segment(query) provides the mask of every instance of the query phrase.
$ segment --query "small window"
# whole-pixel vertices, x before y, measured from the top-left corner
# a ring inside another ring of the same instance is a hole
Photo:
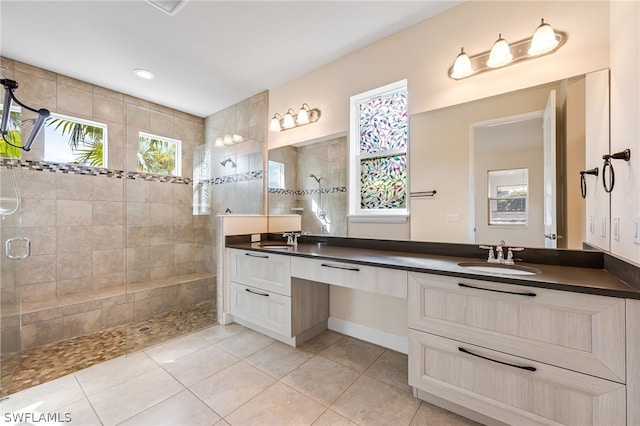
[[[513,169],[511,170],[489,171],[488,175],[489,193],[488,197],[489,213],[489,225],[510,225],[527,226],[528,186],[528,169]]]
[[[358,216],[406,216],[408,211],[407,198],[407,157],[408,135],[407,84],[404,80],[351,97],[351,123],[350,154],[352,175],[350,189],[350,214]]]
[[[139,132],[138,157],[138,170],[142,172],[167,175],[178,176],[181,174],[181,141],[165,137]]]
[[[107,167],[107,125],[102,123],[52,113],[45,126],[44,159],[51,162],[76,164],[94,167]]]
[[[268,188],[283,189],[285,188],[285,180],[284,176],[285,170],[285,165],[282,163],[274,161],[268,161]]]
[[[21,158],[21,149],[17,147],[22,146],[20,121],[21,117],[21,111],[20,107],[12,105],[9,118],[7,124],[7,132],[4,137],[9,143],[0,140],[0,157],[9,158]],[[1,120],[3,112],[1,104],[0,107],[0,120]]]

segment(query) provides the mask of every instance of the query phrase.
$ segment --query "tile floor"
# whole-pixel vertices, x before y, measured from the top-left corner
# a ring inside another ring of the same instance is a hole
[[[0,403],[2,424],[48,424],[103,425],[170,425],[279,425],[471,425],[475,423],[414,398],[407,383],[407,360],[405,355],[327,330],[299,348],[293,348],[236,324],[224,326],[218,325],[124,356],[102,363],[11,395]]]

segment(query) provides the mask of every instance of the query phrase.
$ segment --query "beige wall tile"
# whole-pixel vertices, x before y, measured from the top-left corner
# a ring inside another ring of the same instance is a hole
[[[56,254],[56,227],[31,227],[27,228],[20,228],[19,235],[30,239],[31,243],[31,255]],[[4,237],[2,241],[7,241]]]
[[[63,318],[63,338],[66,339],[73,337],[94,333],[98,331],[102,328],[102,309],[97,309],[91,311],[69,316]]]
[[[163,182],[149,182],[149,194],[148,201],[155,203],[173,203],[173,188],[174,184]]]
[[[93,206],[92,223],[95,225],[124,225],[124,203],[115,201],[94,201]]]
[[[114,146],[108,146],[108,168],[116,170],[125,170],[125,149],[120,147]]]
[[[55,269],[56,255],[33,255],[16,264],[15,275],[15,283],[20,286],[30,284],[51,282],[56,280],[56,273]]]
[[[87,302],[77,303],[63,307],[62,310],[63,317],[66,317],[79,314],[97,310],[101,308],[101,301],[92,300]]]
[[[149,227],[149,242],[150,246],[159,245],[173,244],[174,227],[173,225],[164,225],[160,226],[153,226]]]
[[[127,270],[134,270],[146,268],[150,266],[150,247],[141,247],[137,248],[126,248],[126,266]]]
[[[174,131],[173,115],[169,113],[165,113],[156,111],[150,111],[149,114],[149,129],[150,133],[157,135],[171,138],[175,138]]]
[[[190,243],[194,242],[195,238],[194,232],[194,226],[191,224],[173,224],[174,230],[174,242],[179,243]]]
[[[124,123],[124,103],[120,100],[94,93],[92,98],[93,114],[93,119],[104,122],[109,122]]]
[[[159,245],[155,246],[149,247],[149,265],[152,267],[164,266],[173,264],[174,260],[174,253],[172,245]]]
[[[89,201],[63,200],[58,200],[56,203],[56,222],[57,226],[88,226],[92,224],[92,203]]]
[[[173,205],[172,203],[149,203],[149,223],[151,226],[162,225],[172,225],[174,220],[173,216],[174,212]]]
[[[92,97],[92,91],[85,88],[81,88],[64,84],[57,84],[57,107],[54,111],[64,114],[68,114],[77,117],[91,119],[93,106]]]
[[[150,268],[132,269],[127,266],[125,278],[126,283],[132,283],[145,282],[150,280]]]
[[[192,207],[190,203],[179,202],[173,205],[174,224],[191,224],[193,219]]]
[[[126,223],[130,225],[149,226],[149,203],[127,202],[126,205]]]
[[[21,334],[21,345],[23,352],[34,347],[40,346],[60,340],[63,338],[63,327],[61,318],[53,320],[40,322],[36,324],[26,325],[22,327]]]
[[[125,121],[128,125],[133,127],[137,129],[137,130],[148,131],[150,130],[150,121],[151,111],[147,108],[131,104],[126,100],[126,112]]]
[[[57,297],[64,296],[80,292],[89,292],[92,288],[91,277],[86,277],[84,278],[64,279],[58,280],[57,285]]]
[[[126,201],[134,202],[138,203],[149,202],[150,200],[150,182],[142,180],[137,180],[127,179],[125,185],[126,197]]]
[[[32,199],[26,198],[22,200],[21,207],[21,227],[46,227],[55,226],[57,222],[56,217],[57,213],[56,208],[56,201],[51,199]]]
[[[92,199],[95,201],[123,201],[124,191],[124,185],[122,179],[111,178],[102,176],[92,176]]]
[[[56,198],[56,175],[50,172],[29,170],[21,170],[20,172],[19,183],[20,191],[22,198],[52,199]],[[7,175],[7,181],[10,179]]]
[[[93,87],[92,84],[79,80],[60,74],[56,74],[56,80],[58,84],[61,84],[74,87],[74,88],[81,89],[85,91],[92,91]]]
[[[150,226],[131,225],[126,227],[126,247],[139,247],[148,246],[150,242]]]
[[[126,304],[116,304],[118,305],[106,306],[102,306],[102,329],[104,329],[122,325],[126,323]]]
[[[124,96],[122,93],[118,92],[98,86],[93,86],[93,94],[111,98],[112,99],[118,100],[122,102],[124,102]]]
[[[109,121],[107,122],[108,130],[108,145],[109,149],[114,147],[126,148],[125,139],[125,132],[123,123],[118,123]],[[114,168],[111,165],[110,168]]]
[[[19,99],[24,102],[30,105],[36,105],[40,108],[45,108],[53,111],[57,111],[57,105],[56,92],[57,88],[55,80],[48,76],[44,78],[32,75],[26,75],[17,66],[14,74],[19,86]]]
[[[150,279],[153,280],[165,278],[175,276],[175,272],[173,263],[161,266],[155,266],[150,268]]]
[[[93,268],[92,261],[92,256],[88,253],[79,253],[63,253],[57,255],[57,276],[58,280],[65,280],[69,279],[91,277]]]
[[[92,278],[92,285],[93,289],[100,289],[114,287],[122,287],[124,292],[124,270],[120,271],[103,275],[94,275]]]
[[[124,244],[124,227],[121,225],[110,225],[106,226],[92,226],[92,248],[93,250],[122,248]]]
[[[19,288],[20,296],[20,300],[24,303],[45,301],[54,299],[56,296],[56,284],[55,280],[50,282],[33,284],[29,285],[23,285]]]
[[[101,275],[122,272],[124,269],[124,249],[115,249],[113,250],[98,250],[92,252],[93,260],[93,275]]]
[[[174,133],[174,137],[179,140],[186,139],[195,139],[194,123],[192,121],[183,119],[182,118],[174,117],[173,121]]]
[[[174,251],[173,249],[174,257],[174,263],[177,264],[190,262],[194,262],[195,248],[195,244],[191,243],[182,243],[178,244],[174,244]]]
[[[189,262],[187,263],[178,263],[174,264],[174,268],[176,276],[177,275],[182,275],[191,274],[195,273],[195,266],[194,262]]]
[[[92,227],[88,226],[61,226],[57,228],[57,253],[67,253],[78,252],[85,254],[91,251],[93,245],[92,240]]]

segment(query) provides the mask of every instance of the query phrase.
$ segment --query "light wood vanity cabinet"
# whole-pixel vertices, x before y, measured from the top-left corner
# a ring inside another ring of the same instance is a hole
[[[229,249],[229,311],[237,322],[294,346],[298,345],[326,328],[328,316],[328,286],[321,284],[291,278],[291,256],[234,249]]]
[[[409,272],[409,383],[416,388],[420,397],[429,400],[433,395],[505,423],[516,424],[624,425],[626,420],[625,299]]]

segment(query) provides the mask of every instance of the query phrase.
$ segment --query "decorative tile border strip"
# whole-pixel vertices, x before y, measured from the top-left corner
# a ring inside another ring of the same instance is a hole
[[[19,168],[27,170],[46,171],[55,173],[74,174],[92,176],[100,176],[123,179],[142,180],[148,181],[172,183],[189,185],[193,183],[191,178],[138,172],[127,172],[120,170],[93,167],[63,163],[0,158],[0,166],[10,168]]]
[[[236,174],[223,176],[199,181],[199,183],[209,185],[216,185],[246,181],[262,179],[263,175],[262,169],[256,171],[252,171],[245,173]]]
[[[274,188],[269,188],[268,192],[274,194],[299,196],[304,195],[313,195],[321,193],[324,194],[336,193],[347,192],[347,187],[343,186],[342,187],[338,187],[324,188],[320,191],[319,189],[313,189],[297,190]]]

